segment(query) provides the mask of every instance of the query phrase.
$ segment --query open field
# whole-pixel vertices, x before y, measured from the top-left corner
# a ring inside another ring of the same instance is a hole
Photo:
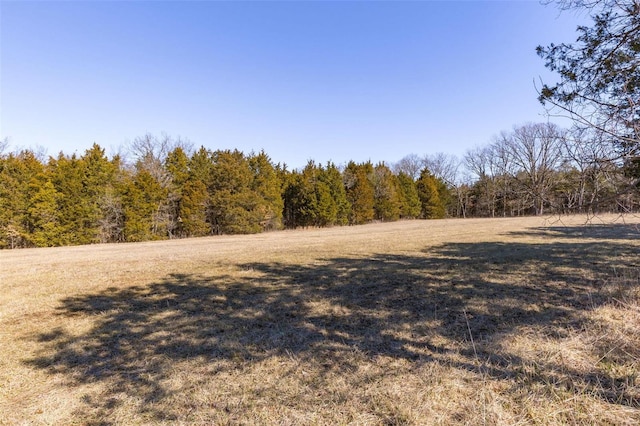
[[[640,424],[640,218],[600,217],[585,225],[585,216],[572,217],[419,221],[148,243],[8,251],[0,251],[0,424],[372,424]]]

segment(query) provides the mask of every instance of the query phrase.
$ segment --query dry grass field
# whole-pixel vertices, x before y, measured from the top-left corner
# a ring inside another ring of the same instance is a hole
[[[8,251],[0,251],[0,424],[57,424],[126,425],[146,424],[419,425],[640,424],[640,218],[609,216],[591,219],[572,217],[418,221],[147,243]]]

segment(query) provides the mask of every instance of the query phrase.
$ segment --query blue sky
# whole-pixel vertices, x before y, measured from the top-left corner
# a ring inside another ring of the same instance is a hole
[[[534,79],[553,79],[535,53],[535,46],[574,40],[579,17],[533,1],[399,2],[339,2],[87,1],[0,1],[0,138],[9,137],[12,148],[42,146],[49,154],[83,152],[96,142],[111,152],[144,133],[177,135],[211,149],[264,150],[276,161],[300,168],[310,159],[341,164],[350,160],[394,163],[405,155],[444,152],[461,156],[469,148],[490,142],[491,137],[518,124],[546,120],[536,97]]]

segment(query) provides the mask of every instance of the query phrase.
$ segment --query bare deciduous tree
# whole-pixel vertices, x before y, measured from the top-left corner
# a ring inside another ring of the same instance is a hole
[[[446,183],[451,186],[455,186],[458,179],[458,173],[461,163],[458,157],[454,155],[439,152],[434,154],[428,154],[424,156],[423,163],[424,167],[427,167],[432,174]]]
[[[477,177],[478,181],[483,188],[482,193],[477,202],[477,207],[481,209],[486,209],[488,216],[495,217],[497,195],[496,180],[500,171],[494,158],[494,147],[490,145],[488,146],[476,147],[467,151],[464,157],[464,162],[467,170]]]
[[[163,132],[159,138],[152,134],[148,133],[143,136],[135,138],[129,145],[129,151],[135,162],[136,168],[147,171],[165,188],[168,184],[167,180],[168,174],[164,167],[164,163],[169,153],[180,146],[188,154],[192,149],[192,144],[187,140],[179,137],[174,138]]]
[[[615,157],[627,167],[627,174],[635,178],[631,186],[640,186],[640,67],[639,54],[640,24],[640,0],[554,0],[547,3],[557,3],[562,10],[586,11],[593,21],[591,26],[582,25],[577,28],[576,42],[538,46],[537,51],[548,69],[558,74],[559,81],[554,84],[543,84],[539,91],[539,99],[547,109],[549,114],[570,117],[577,126],[598,130],[619,147]]]
[[[566,133],[553,123],[530,123],[515,128],[513,132],[504,139],[504,143],[511,161],[524,176],[524,186],[531,197],[536,215],[544,214],[544,207],[548,200],[548,194],[553,184],[556,169],[562,163],[562,147]]]
[[[0,155],[2,155],[7,149],[9,145],[9,139],[10,138],[6,137],[2,139],[0,139]]]
[[[406,175],[411,177],[414,181],[418,179],[421,171],[424,167],[424,159],[415,154],[409,154],[401,159],[393,166],[393,170],[395,174],[403,173]]]

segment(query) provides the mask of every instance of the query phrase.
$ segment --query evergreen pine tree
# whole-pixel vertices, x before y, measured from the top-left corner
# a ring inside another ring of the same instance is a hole
[[[314,193],[316,201],[316,212],[314,224],[320,227],[326,227],[335,224],[337,220],[337,207],[335,201],[332,196],[329,186],[324,181],[316,181],[314,188]]]
[[[189,159],[182,147],[178,146],[169,152],[165,161],[165,166],[168,176],[168,180],[166,184],[167,198],[164,204],[164,210],[165,220],[167,224],[167,231],[170,238],[177,236],[184,236],[184,231],[181,220],[181,206],[183,201],[185,184],[189,178]]]
[[[64,240],[63,228],[60,223],[59,218],[59,200],[63,197],[56,190],[54,186],[49,180],[43,184],[39,185],[30,203],[27,213],[29,226],[31,231],[28,237],[29,241],[36,247],[47,247],[64,245],[68,242]]]
[[[209,196],[205,184],[199,180],[190,178],[185,183],[182,189],[182,199],[180,205],[179,219],[182,236],[188,237],[203,236],[210,233],[210,227],[206,220],[206,209],[208,204]]]
[[[26,239],[28,231],[25,227],[25,219],[27,208],[27,200],[25,196],[27,192],[27,184],[30,179],[28,170],[19,157],[10,154],[0,158],[0,248],[13,248],[24,247],[27,243]]]
[[[282,217],[284,205],[282,197],[282,183],[278,172],[268,156],[263,150],[258,155],[251,155],[248,159],[253,175],[253,180],[251,184],[252,191],[259,197],[258,214],[262,217],[261,222],[263,229],[268,230],[280,229],[282,226]]]
[[[437,178],[431,174],[429,170],[425,167],[422,171],[416,185],[421,203],[422,207],[422,217],[426,219],[431,219],[444,218],[446,214],[446,207],[440,195],[439,189],[441,188]]]
[[[351,207],[345,189],[342,174],[338,168],[332,162],[328,162],[319,179],[328,186],[332,198],[333,198],[336,208],[335,218],[332,224],[343,225],[348,224]]]
[[[15,155],[11,153],[5,157],[0,165],[0,247],[18,248],[32,246],[31,237],[33,229],[29,213],[35,195],[47,180],[43,164],[37,159],[35,154],[28,149]]]
[[[98,212],[88,191],[86,176],[86,163],[74,155],[68,157],[61,153],[56,159],[51,158],[48,165],[48,175],[56,190],[59,195],[58,202],[59,235],[56,240],[62,245],[88,244],[96,241],[96,237],[98,233]]]
[[[305,227],[314,225],[316,221],[317,211],[317,200],[314,187],[309,175],[309,169],[307,166],[307,177],[302,173],[295,171],[289,174],[284,194],[285,210],[285,223],[288,228]]]
[[[189,179],[200,181],[208,188],[213,187],[212,178],[213,160],[211,152],[202,146],[200,149],[193,153],[188,163],[189,173]]]
[[[93,231],[92,240],[96,242],[116,242],[122,240],[123,220],[122,204],[118,190],[119,178],[121,174],[120,158],[116,155],[111,161],[107,157],[104,150],[99,145],[94,143],[92,147],[86,151],[82,158],[84,174],[83,183],[84,196],[88,205],[90,227]]]
[[[211,168],[211,183],[209,189],[211,196],[211,214],[210,219],[214,232],[218,234],[254,233],[262,231],[263,212],[260,208],[261,199],[251,188],[254,177],[249,163],[242,152],[235,150],[233,151],[216,151],[212,154],[213,164]]]
[[[374,191],[374,204],[375,218],[384,221],[394,221],[399,219],[400,215],[400,207],[401,205],[399,196],[397,192],[397,185],[395,176],[387,166],[382,163],[375,166],[372,176]]]
[[[157,220],[156,215],[162,202],[165,200],[165,192],[161,186],[151,174],[149,171],[143,169],[139,171],[131,178],[126,181],[123,188],[124,226],[124,237],[128,242],[143,241],[158,239],[166,237],[165,230],[161,228],[162,223]]]
[[[415,182],[412,177],[400,171],[397,176],[398,193],[400,194],[400,217],[406,219],[418,218],[421,213],[421,203]]]
[[[370,162],[358,165],[352,161],[348,163],[343,176],[346,189],[347,198],[351,205],[351,209],[349,219],[349,224],[362,224],[372,221],[374,217],[374,206],[375,202],[374,195],[374,189],[371,181],[371,177],[373,173],[373,166]]]

